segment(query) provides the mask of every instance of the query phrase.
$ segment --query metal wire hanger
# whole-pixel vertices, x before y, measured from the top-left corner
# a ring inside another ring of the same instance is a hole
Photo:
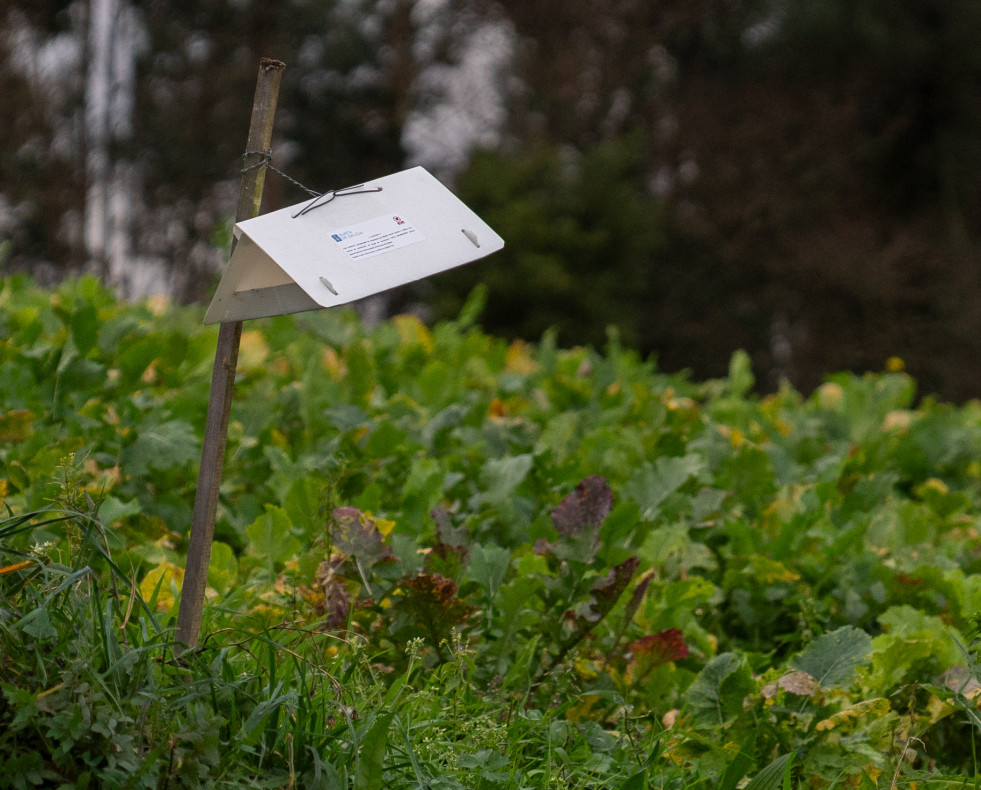
[[[247,151],[243,154],[243,158],[254,156],[262,157],[256,162],[243,168],[240,172],[244,173],[260,167],[264,167],[276,173],[314,197],[300,211],[292,215],[294,219],[331,202],[334,198],[357,194],[377,192],[383,191],[383,187],[371,187],[365,188],[363,183],[321,193],[307,187],[271,164],[272,156],[272,150],[264,151]]]

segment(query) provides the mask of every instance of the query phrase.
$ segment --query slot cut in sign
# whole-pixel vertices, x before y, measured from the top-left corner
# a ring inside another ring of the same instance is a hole
[[[237,223],[234,229],[238,242],[205,319],[206,324],[286,314],[348,303],[482,258],[504,247],[503,239],[424,168],[418,167],[355,186],[329,192],[311,201]]]

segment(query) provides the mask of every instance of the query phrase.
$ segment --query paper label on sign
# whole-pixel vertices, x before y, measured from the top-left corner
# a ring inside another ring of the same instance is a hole
[[[330,237],[353,261],[372,257],[411,245],[426,240],[424,235],[400,215],[379,216],[351,226],[331,231]]]

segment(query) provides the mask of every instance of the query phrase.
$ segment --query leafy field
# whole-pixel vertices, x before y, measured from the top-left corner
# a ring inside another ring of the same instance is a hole
[[[735,353],[727,379],[697,383],[662,373],[611,339],[604,352],[502,342],[475,328],[481,297],[476,292],[457,321],[429,328],[406,316],[366,331],[350,312],[328,311],[249,323],[243,337],[201,647],[174,659],[172,639],[217,332],[200,324],[201,311],[151,303],[124,305],[88,278],[45,291],[20,278],[0,279],[0,750],[0,786],[431,788],[675,788],[976,787],[979,672],[973,640],[981,604],[981,404],[914,403],[915,384],[892,359],[889,373],[833,376],[807,399],[789,388],[759,399],[746,355]]]

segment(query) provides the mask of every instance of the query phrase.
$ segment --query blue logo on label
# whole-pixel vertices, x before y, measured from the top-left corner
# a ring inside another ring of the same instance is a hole
[[[341,242],[342,240],[340,236],[336,234],[332,234],[332,239],[336,242]]]

